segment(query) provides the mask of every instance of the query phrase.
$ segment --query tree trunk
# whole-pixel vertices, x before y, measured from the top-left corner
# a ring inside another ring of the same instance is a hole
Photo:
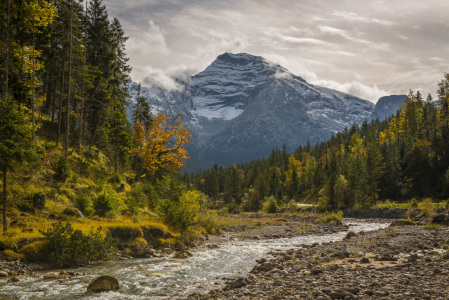
[[[86,4],[85,16],[84,33],[84,48],[83,53],[84,51],[83,64],[83,68],[82,89],[82,94],[80,118],[79,129],[78,143],[77,144],[78,149],[78,153],[81,153],[82,144],[82,140],[84,127],[84,120],[85,92],[85,83],[86,77],[85,79],[86,71],[86,51],[87,29],[87,1]]]
[[[36,127],[35,122],[36,124],[35,115],[35,25],[35,17],[33,14],[33,28],[32,35],[33,43],[32,48],[33,46],[33,54],[32,58],[33,64],[33,73],[32,80],[33,78],[32,93],[32,137],[33,145],[35,145],[35,131]]]
[[[6,211],[7,205],[7,189],[6,191],[7,185],[7,181],[6,183],[7,177],[7,172],[6,167],[3,167],[3,198],[3,234],[7,232],[7,215]],[[5,160],[4,158],[3,160]]]
[[[64,148],[65,152],[64,151],[66,160],[68,157],[69,138],[70,126],[70,111],[71,111],[70,107],[71,85],[71,71],[72,49],[72,42],[73,38],[72,34],[73,26],[73,0],[71,0],[71,6],[70,11],[71,9],[70,22],[70,38],[69,55],[69,59],[68,80],[68,85],[67,106],[66,125],[65,146]]]
[[[64,82],[65,66],[65,54],[63,49],[63,62],[61,84],[60,94],[61,92],[59,104],[58,123],[58,127],[57,136],[56,147],[58,147],[60,139],[61,132],[62,114],[63,93]]]
[[[6,71],[5,86],[5,90],[4,92],[6,96],[8,93],[9,72],[9,53],[10,49],[9,32],[10,11],[10,0],[8,0],[7,17],[7,34],[6,41],[7,45],[6,54]]]

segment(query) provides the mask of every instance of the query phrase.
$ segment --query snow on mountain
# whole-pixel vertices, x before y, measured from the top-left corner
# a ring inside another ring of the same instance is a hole
[[[183,91],[170,91],[155,87],[149,88],[142,87],[141,95],[147,98],[153,113],[165,110],[171,114],[180,113],[187,128],[193,132],[194,137],[188,149],[195,163],[207,161],[210,165],[214,163],[225,165],[240,163],[269,155],[272,149],[286,145],[288,151],[292,151],[308,141],[312,144],[328,139],[331,134],[370,118],[375,109],[373,103],[348,94],[310,84],[301,78],[292,74],[286,69],[270,62],[261,57],[242,53],[238,54],[224,53],[203,71],[193,76],[189,83],[178,82]],[[129,87],[131,94],[131,102],[135,101],[137,84],[131,83]],[[396,102],[379,114],[387,114],[395,107]],[[207,163],[200,167],[208,167]]]

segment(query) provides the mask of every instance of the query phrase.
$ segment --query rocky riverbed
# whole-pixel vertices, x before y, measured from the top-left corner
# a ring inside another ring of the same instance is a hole
[[[224,288],[210,291],[206,294],[190,294],[187,299],[447,299],[449,294],[449,227],[429,227],[405,225],[407,226],[392,226],[378,231],[355,234],[351,232],[340,242],[305,245],[301,248],[278,251],[273,251],[268,259],[258,259],[256,265],[247,276],[229,280]]]
[[[319,214],[276,214],[270,215],[252,214],[248,215],[242,214],[236,214],[228,217],[222,226],[225,234],[219,235],[208,235],[202,242],[205,246],[209,246],[215,244],[225,243],[230,240],[260,240],[284,238],[290,238],[298,236],[321,235],[335,233],[348,230],[348,226],[340,221],[325,223]]]

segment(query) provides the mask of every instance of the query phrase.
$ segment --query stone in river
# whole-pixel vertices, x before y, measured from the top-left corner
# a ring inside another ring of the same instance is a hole
[[[148,277],[158,277],[167,276],[168,274],[163,273],[159,273],[153,272],[155,273],[149,273],[145,275]]]
[[[119,288],[119,284],[117,278],[114,277],[109,275],[105,275],[97,278],[92,281],[87,288],[88,293],[89,292],[94,292],[96,293],[105,291],[109,291],[118,290]]]

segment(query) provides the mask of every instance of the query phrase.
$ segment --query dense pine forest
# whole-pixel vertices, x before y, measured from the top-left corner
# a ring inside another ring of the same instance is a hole
[[[376,204],[378,200],[408,200],[412,198],[427,198],[448,199],[449,192],[449,74],[445,74],[444,79],[439,82],[438,101],[433,101],[430,94],[425,101],[420,92],[410,92],[405,102],[393,117],[382,121],[376,120],[369,123],[365,121],[361,126],[356,125],[332,136],[331,140],[312,146],[300,146],[292,155],[281,149],[273,150],[270,157],[245,164],[224,168],[216,166],[199,174],[187,176],[187,180],[196,188],[215,200],[215,205],[247,211],[258,211],[268,199],[278,205],[285,204],[292,200],[310,203],[317,203],[320,208],[330,210],[370,207]]]
[[[30,226],[29,218],[37,216],[39,228],[49,226],[49,216],[81,214],[85,216],[114,218],[125,217],[137,222],[142,212],[142,219],[151,211],[167,217],[162,221],[178,229],[184,223],[176,218],[180,216],[176,210],[184,194],[194,196],[177,179],[180,170],[189,156],[183,146],[188,143],[191,135],[183,126],[179,116],[170,116],[164,113],[152,116],[144,97],[137,97],[136,103],[128,103],[129,93],[127,87],[131,70],[125,50],[126,37],[119,20],[110,18],[102,0],[83,1],[69,0],[45,1],[2,0],[0,6],[0,79],[0,168],[2,176],[3,232],[7,232],[8,228]],[[132,116],[127,116],[127,110],[133,111]]]

